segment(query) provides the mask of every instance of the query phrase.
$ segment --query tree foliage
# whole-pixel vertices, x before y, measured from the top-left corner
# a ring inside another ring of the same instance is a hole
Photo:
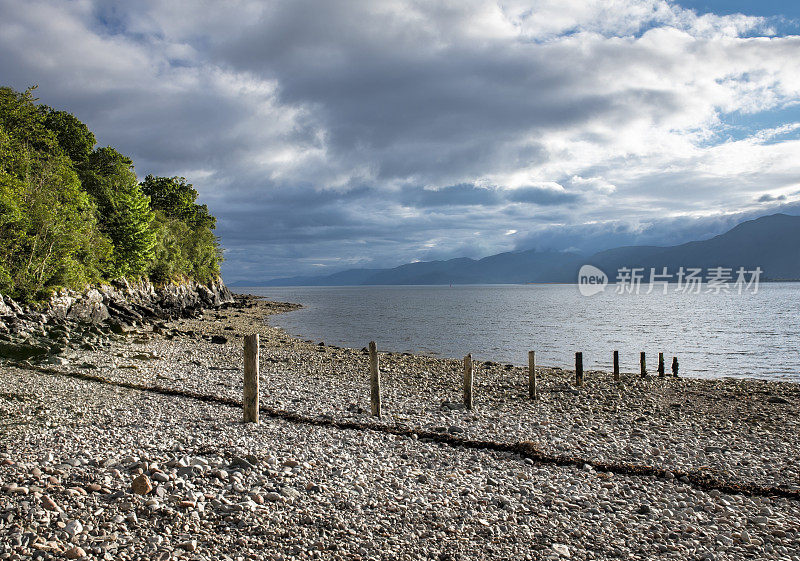
[[[219,275],[220,252],[218,242],[212,231],[216,222],[206,206],[195,204],[198,192],[182,178],[164,178],[149,176],[139,185],[131,160],[111,147],[95,148],[95,135],[71,113],[36,104],[32,89],[19,93],[3,86],[0,90],[0,292],[24,300],[39,298],[59,287],[81,287],[85,284],[118,278],[148,278],[161,283],[180,279],[211,280]]]
[[[150,225],[154,217],[149,198],[143,194],[137,182],[132,161],[111,147],[97,149],[90,153],[82,169],[83,185],[87,192],[93,197],[99,211],[101,229],[111,240],[113,247],[113,268],[107,272],[114,277],[130,277],[135,278],[144,276],[152,264],[156,242],[155,233]]]
[[[170,178],[148,175],[141,184],[142,190],[150,199],[152,208],[156,209],[161,234],[156,236],[159,241],[151,274],[157,279],[168,279],[183,275],[202,281],[207,281],[218,276],[221,257],[217,238],[213,233],[216,223],[215,217],[211,216],[206,205],[199,205],[195,203],[199,193],[182,177],[174,177]]]
[[[91,153],[96,142],[94,134],[89,130],[87,126],[71,114],[65,111],[58,111],[45,106],[40,106],[40,112],[43,116],[44,127],[53,132],[59,145],[73,163],[79,166],[85,163]]]

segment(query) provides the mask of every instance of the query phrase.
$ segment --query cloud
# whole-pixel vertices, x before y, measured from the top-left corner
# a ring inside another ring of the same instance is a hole
[[[0,0],[0,76],[17,90],[38,83],[42,102],[72,111],[95,131],[101,143],[114,145],[135,159],[138,174],[185,175],[219,218],[219,232],[227,249],[224,275],[231,280],[299,274],[356,264],[382,266],[436,257],[479,256],[532,244],[555,248],[582,247],[625,240],[668,241],[721,228],[733,217],[796,202],[800,173],[800,120],[774,123],[771,117],[788,114],[800,104],[800,37],[776,34],[774,20],[735,14],[700,14],[663,0],[527,0],[440,2],[346,0],[341,2],[238,0],[198,5],[182,0],[130,2],[33,0],[23,3]],[[731,135],[731,116],[748,119],[747,133]]]
[[[787,200],[787,195],[782,195],[764,194],[757,198],[757,202],[763,203],[768,202],[783,201]]]
[[[556,205],[575,202],[580,199],[580,194],[566,192],[563,187],[557,184],[552,184],[556,187],[546,186],[525,186],[514,189],[508,194],[508,199],[515,202],[530,203],[541,205]]]
[[[501,196],[496,190],[468,184],[460,184],[436,189],[430,189],[410,187],[404,188],[400,197],[400,202],[406,206],[427,208],[431,207],[482,206],[497,205],[501,200]]]
[[[516,249],[567,250],[588,254],[614,247],[638,245],[665,246],[678,245],[692,241],[709,239],[727,231],[743,221],[755,219],[765,214],[763,207],[742,212],[691,216],[682,215],[651,219],[645,222],[610,220],[558,226],[544,225],[530,231],[523,237],[517,239]],[[777,205],[772,205],[768,213],[783,213],[793,215],[800,215],[800,202],[782,202]]]

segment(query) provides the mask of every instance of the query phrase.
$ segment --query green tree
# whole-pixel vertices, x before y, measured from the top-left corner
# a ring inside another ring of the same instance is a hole
[[[107,256],[108,245],[97,229],[94,205],[81,187],[71,161],[59,147],[54,135],[43,124],[42,116],[37,110],[30,90],[19,94],[7,88],[0,88],[0,290],[15,297],[25,299],[42,295],[48,288],[98,280],[101,264]]]
[[[195,227],[203,227],[214,229],[216,224],[216,219],[210,214],[206,205],[197,205],[195,202],[199,194],[184,177],[157,177],[149,174],[141,184],[143,192],[150,197],[152,208],[163,212],[167,217],[179,219]]]
[[[189,236],[189,228],[185,222],[167,217],[162,211],[157,210],[152,225],[158,241],[155,248],[155,256],[149,275],[151,280],[157,284],[164,284],[187,276],[192,267],[184,250],[184,245]]]
[[[18,235],[16,226],[21,221],[23,216],[20,197],[22,189],[22,183],[14,172],[19,167],[16,163],[18,156],[11,144],[11,139],[4,126],[0,123],[0,293],[9,293],[13,287],[11,272],[11,259]]]
[[[101,235],[97,227],[94,206],[86,193],[81,190],[79,181],[68,160],[63,158],[49,158],[43,166],[42,172],[27,183],[23,203],[24,219],[17,225],[21,235],[17,236],[11,263],[15,265],[12,277],[16,294],[23,295],[42,296],[46,287],[73,286],[100,280],[100,271],[110,252],[110,247],[106,238]]]
[[[19,93],[7,87],[0,87],[0,125],[19,147],[20,151],[33,151],[43,153],[51,153],[57,144],[55,136],[46,129],[40,112],[35,104],[36,99],[33,95],[35,86],[23,92]]]
[[[59,145],[70,159],[78,166],[84,164],[88,159],[96,142],[94,135],[85,124],[80,121],[73,115],[65,111],[58,111],[45,106],[40,106],[39,110],[43,117],[44,127],[53,132]]]
[[[154,215],[149,205],[149,199],[141,193],[140,188],[136,184],[131,189],[118,193],[114,206],[114,210],[110,218],[108,231],[114,247],[115,276],[125,276],[135,278],[145,276],[153,260],[155,254],[156,238],[150,226]]]
[[[195,203],[199,193],[183,177],[158,177],[149,174],[141,184],[143,192],[150,197],[151,205],[157,212],[156,222],[160,223],[156,256],[150,275],[160,283],[181,278],[190,278],[203,282],[211,280],[219,276],[219,265],[222,258],[218,240],[213,233],[216,223],[215,218],[210,214],[206,205],[199,205]]]
[[[110,238],[113,248],[112,268],[105,272],[112,278],[127,276],[135,279],[144,276],[152,263],[156,241],[154,230],[150,226],[154,216],[150,206],[150,201],[138,185],[131,160],[111,147],[95,149],[89,156],[81,174],[84,188],[93,198],[99,210],[101,230]]]

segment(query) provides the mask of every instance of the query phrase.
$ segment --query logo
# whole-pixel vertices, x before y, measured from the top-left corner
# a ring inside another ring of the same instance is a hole
[[[580,293],[584,296],[591,296],[600,292],[604,291],[608,283],[608,276],[601,270],[594,266],[586,264],[581,267],[578,274],[578,286]]]

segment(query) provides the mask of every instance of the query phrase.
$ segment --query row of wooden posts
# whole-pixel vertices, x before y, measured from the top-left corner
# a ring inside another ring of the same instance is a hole
[[[244,383],[243,400],[244,422],[259,422],[259,334],[245,336],[244,345]],[[381,417],[381,390],[378,354],[375,341],[371,341],[368,345],[370,369],[371,411],[373,416]],[[467,354],[463,362],[463,400],[466,409],[471,410],[473,406],[473,366],[471,354]],[[538,398],[535,360],[535,351],[528,351],[528,374],[529,396],[532,400]],[[581,387],[584,383],[583,352],[575,352],[575,385]],[[613,350],[613,381],[620,381],[619,358],[619,351]],[[665,376],[664,352],[659,352],[657,372],[660,378]],[[645,352],[640,352],[640,377],[647,377]],[[677,378],[679,366],[677,357],[672,357],[672,375]]]
[[[575,357],[575,373],[576,377],[575,381],[577,386],[583,386],[583,359],[582,352],[576,352]],[[535,388],[535,370],[534,366],[535,358],[535,351],[529,351],[529,376],[533,378],[530,383],[532,399],[536,397]],[[613,377],[614,381],[620,381],[619,358],[619,351],[613,350]],[[659,351],[657,374],[661,377],[666,377],[665,371],[664,353]],[[640,352],[640,374],[643,378],[647,376],[646,361],[646,352]],[[677,378],[679,366],[677,357],[672,357],[672,375]]]

